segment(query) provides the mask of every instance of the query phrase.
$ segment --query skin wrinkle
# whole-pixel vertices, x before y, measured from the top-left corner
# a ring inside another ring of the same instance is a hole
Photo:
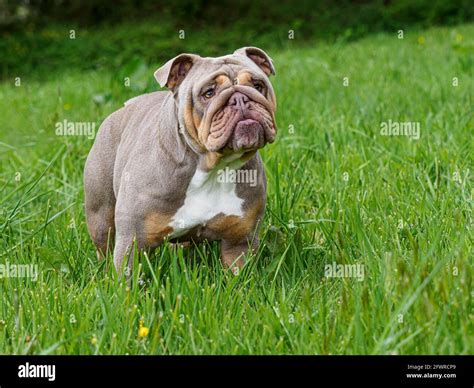
[[[219,125],[213,126],[214,129],[216,127],[220,129],[215,130],[217,129],[212,130],[212,136],[217,138],[218,137],[224,133],[227,128],[228,127],[233,125],[236,118],[240,120],[242,115],[239,111],[231,110],[233,111],[228,112],[227,116],[224,114],[223,118],[219,122],[223,125],[221,126]]]
[[[231,96],[234,92],[233,88],[229,88],[224,90],[217,96],[212,101],[209,106],[202,124],[203,125],[202,130],[204,133],[209,131],[211,121],[216,112],[220,110],[225,103]],[[201,135],[201,141],[205,142],[208,134],[202,134],[207,136],[203,140]]]
[[[237,78],[239,82],[240,85],[251,84],[252,76],[248,71],[241,71],[237,76]]]
[[[200,114],[194,105],[193,107],[193,119],[195,128],[197,128],[198,132],[201,124],[202,116],[201,112]]]
[[[216,78],[216,83],[220,86],[226,86],[227,83],[229,86],[233,83],[227,75],[221,75],[217,77]]]
[[[220,77],[224,77],[229,79],[229,81],[230,81],[229,77],[227,73],[221,69],[211,74],[204,80],[200,82],[194,86],[192,92],[194,97],[197,98],[201,92],[203,92],[205,88],[209,87],[216,83],[217,83],[217,79]]]
[[[191,97],[191,102],[187,101],[184,109],[184,113],[185,127],[192,139],[196,144],[200,151],[206,150],[205,149],[205,148],[200,140],[199,136],[199,132],[197,128],[195,127],[194,120],[192,99]]]
[[[221,160],[223,156],[224,155],[216,152],[207,152],[203,161],[199,166],[200,169],[207,172],[212,170],[213,169],[218,165]]]

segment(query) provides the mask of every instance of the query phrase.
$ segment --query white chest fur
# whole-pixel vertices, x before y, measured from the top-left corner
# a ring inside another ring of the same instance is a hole
[[[197,169],[187,189],[184,203],[174,216],[169,226],[173,228],[170,238],[178,237],[198,226],[204,226],[207,222],[218,214],[243,216],[242,205],[244,200],[238,197],[236,193],[236,182],[223,182],[218,179],[218,169],[208,172]]]

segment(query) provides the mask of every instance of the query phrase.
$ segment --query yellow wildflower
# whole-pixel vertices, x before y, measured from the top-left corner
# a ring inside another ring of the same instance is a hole
[[[148,336],[149,332],[149,328],[145,326],[144,325],[144,318],[142,317],[139,322],[139,326],[138,335],[140,338],[144,338],[144,337]]]
[[[149,332],[149,328],[144,326],[142,326],[139,328],[138,335],[140,338],[144,338],[144,337],[148,336]]]

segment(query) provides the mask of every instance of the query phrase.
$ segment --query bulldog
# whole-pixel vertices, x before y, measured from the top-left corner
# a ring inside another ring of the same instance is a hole
[[[229,55],[213,58],[184,53],[172,59],[154,73],[157,83],[168,90],[141,95],[130,100],[123,107],[106,118],[100,127],[93,146],[87,158],[84,174],[85,207],[88,230],[101,258],[114,246],[114,265],[118,272],[131,263],[131,251],[135,243],[139,250],[151,251],[166,240],[173,242],[201,241],[205,239],[221,241],[221,262],[235,273],[243,266],[246,253],[258,247],[258,231],[264,212],[266,200],[266,179],[263,165],[258,150],[274,140],[277,130],[275,121],[276,99],[269,77],[275,74],[273,62],[263,50],[253,47],[244,47]],[[256,179],[239,179],[252,176]]]

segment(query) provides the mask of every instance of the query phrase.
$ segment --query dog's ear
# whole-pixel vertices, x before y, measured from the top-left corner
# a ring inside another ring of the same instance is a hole
[[[189,71],[199,57],[198,55],[190,54],[181,54],[170,60],[164,65],[155,71],[154,76],[157,81],[161,87],[165,86],[171,90],[175,90],[181,83],[187,75]]]
[[[268,55],[266,52],[259,48],[255,47],[244,47],[235,51],[233,55],[241,55],[246,56],[249,58],[261,68],[267,76],[274,75],[276,74],[272,59]]]

